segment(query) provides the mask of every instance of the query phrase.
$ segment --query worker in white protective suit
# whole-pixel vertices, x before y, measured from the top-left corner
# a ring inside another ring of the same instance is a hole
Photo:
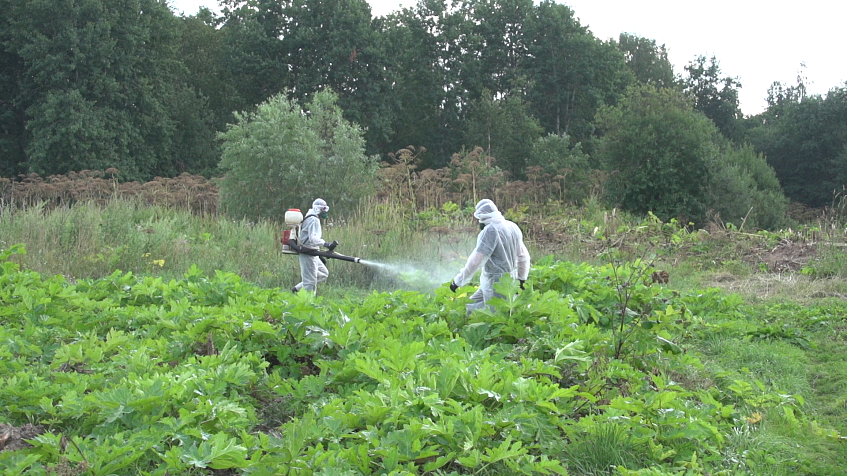
[[[327,217],[329,208],[325,200],[319,198],[314,200],[312,207],[307,213],[301,224],[298,239],[299,246],[310,249],[317,250],[322,246],[327,248],[332,252],[338,244],[337,240],[329,243],[322,239],[322,229],[320,220]],[[316,256],[300,253],[299,258],[301,273],[301,282],[295,285],[292,291],[296,293],[302,288],[316,293],[317,284],[326,280],[328,276],[328,271],[323,257]]]
[[[522,289],[527,278],[530,266],[530,255],[524,243],[521,229],[514,223],[505,219],[493,202],[488,199],[483,199],[476,204],[474,215],[479,221],[481,230],[478,236],[476,247],[469,257],[466,264],[451,282],[450,288],[454,293],[458,287],[466,285],[481,267],[480,287],[471,297],[472,303],[466,306],[469,315],[473,310],[482,308],[493,296],[504,297],[494,291],[494,285],[503,275],[507,274],[518,280]]]

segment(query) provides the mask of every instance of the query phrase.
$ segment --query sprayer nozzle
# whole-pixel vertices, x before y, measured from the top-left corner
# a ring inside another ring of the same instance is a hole
[[[357,263],[361,263],[361,259],[359,258],[354,258],[354,262]]]

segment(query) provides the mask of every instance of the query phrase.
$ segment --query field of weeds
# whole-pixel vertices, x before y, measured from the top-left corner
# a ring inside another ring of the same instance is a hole
[[[702,230],[654,219],[639,220],[608,211],[562,209],[541,218],[518,208],[506,213],[523,227],[534,259],[527,292],[506,281],[494,311],[463,314],[472,285],[451,294],[446,285],[472,248],[475,234],[469,212],[453,206],[420,212],[374,204],[352,217],[326,224],[325,236],[341,241],[340,251],[391,265],[389,273],[349,263],[331,263],[331,276],[315,297],[286,291],[298,278],[296,261],[279,253],[277,224],[232,221],[129,200],[110,199],[106,202],[7,210],[1,215],[0,352],[0,466],[5,474],[335,474],[832,475],[846,467],[847,317],[843,232],[827,223],[776,232],[749,232],[718,224]]]

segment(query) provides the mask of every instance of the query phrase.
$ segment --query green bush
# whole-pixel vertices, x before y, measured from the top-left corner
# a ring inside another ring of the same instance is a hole
[[[672,218],[701,223],[711,216],[741,226],[774,229],[784,224],[787,201],[774,171],[762,156],[748,146],[737,147],[722,137],[713,123],[699,112],[695,111],[680,92],[668,89],[659,90],[649,86],[638,86],[630,89],[626,97],[617,107],[603,109],[598,115],[598,121],[603,137],[600,143],[599,159],[612,173],[606,196],[613,205],[637,213],[652,212],[666,222]]]
[[[684,222],[704,220],[707,209],[708,185],[711,181],[710,163],[718,152],[714,138],[720,134],[709,119],[693,110],[689,101],[678,91],[670,89],[659,89],[649,86],[637,86],[629,89],[626,96],[617,107],[603,108],[597,115],[598,126],[603,136],[599,148],[599,158],[613,173],[607,191],[610,202],[626,210],[643,214],[651,211],[664,221],[674,218],[682,218]]]
[[[582,151],[582,144],[578,142],[574,144],[570,144],[570,136],[550,134],[535,141],[532,148],[532,153],[527,165],[539,167],[543,173],[548,174],[561,182],[561,194],[558,198],[571,203],[579,203],[589,195],[587,181],[590,172],[589,161],[589,156]]]
[[[761,154],[756,154],[751,146],[735,147],[727,142],[726,148],[711,165],[713,179],[710,185],[710,194],[709,203],[713,212],[719,213],[722,220],[739,226],[744,225],[747,229],[756,228],[774,230],[785,224],[788,201],[785,196],[773,170]]]
[[[255,113],[236,114],[237,123],[229,126],[227,131],[218,135],[223,141],[223,152],[220,167],[226,174],[220,185],[221,208],[230,216],[249,219],[270,218],[281,218],[287,208],[308,208],[315,197],[324,198],[335,211],[350,212],[359,200],[371,192],[376,180],[377,158],[365,156],[363,132],[358,126],[343,119],[335,93],[326,90],[316,94],[303,112],[295,101],[288,100],[283,93],[273,97],[259,106]]]

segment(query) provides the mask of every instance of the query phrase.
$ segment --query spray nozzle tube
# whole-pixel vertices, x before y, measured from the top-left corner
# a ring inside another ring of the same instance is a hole
[[[361,263],[361,258],[348,256],[331,251],[326,252],[314,249],[302,247],[297,243],[297,240],[292,238],[289,242],[290,248],[298,253],[314,256],[318,256],[326,258],[335,259],[357,263]]]

